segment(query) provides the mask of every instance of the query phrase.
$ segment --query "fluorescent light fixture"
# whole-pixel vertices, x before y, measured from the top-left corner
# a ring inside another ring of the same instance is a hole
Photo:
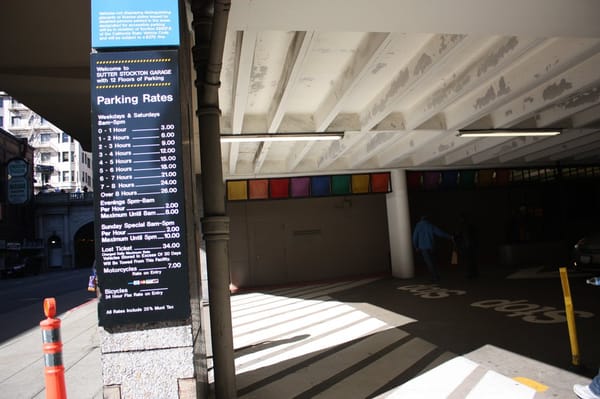
[[[552,136],[559,135],[562,131],[555,129],[546,130],[536,129],[512,129],[502,130],[500,129],[496,130],[491,129],[489,130],[459,130],[458,135],[460,137],[513,137],[536,136]]]
[[[338,132],[334,133],[326,132],[323,133],[284,133],[262,134],[221,134],[220,139],[222,143],[227,143],[262,142],[274,142],[307,141],[330,141],[342,139],[344,132]]]

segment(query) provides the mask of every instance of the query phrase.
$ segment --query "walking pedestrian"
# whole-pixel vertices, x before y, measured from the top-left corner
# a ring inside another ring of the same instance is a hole
[[[415,226],[413,233],[413,244],[417,252],[420,253],[429,271],[431,279],[436,282],[440,280],[440,276],[436,265],[434,253],[435,245],[435,237],[441,237],[449,240],[453,240],[452,236],[430,222],[426,216],[422,216],[419,222]]]

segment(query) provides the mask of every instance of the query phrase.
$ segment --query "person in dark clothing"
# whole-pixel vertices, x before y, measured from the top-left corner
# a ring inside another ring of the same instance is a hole
[[[467,275],[467,278],[475,278],[478,276],[477,253],[477,237],[472,225],[464,214],[459,217],[458,227],[454,236],[455,244],[457,252],[459,264],[465,267]]]
[[[422,216],[420,221],[415,226],[413,233],[413,244],[417,252],[420,253],[429,271],[433,281],[439,281],[440,277],[435,262],[434,252],[435,244],[435,237],[440,237],[452,240],[453,237],[428,221],[427,216]]]

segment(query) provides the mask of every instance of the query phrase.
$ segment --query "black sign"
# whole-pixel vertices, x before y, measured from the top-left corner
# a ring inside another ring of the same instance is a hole
[[[99,308],[99,323],[104,326],[132,323],[187,319],[190,314],[183,187],[182,172],[177,50],[162,50],[91,54],[92,112],[95,166],[94,175],[96,224],[96,266],[101,293]]]

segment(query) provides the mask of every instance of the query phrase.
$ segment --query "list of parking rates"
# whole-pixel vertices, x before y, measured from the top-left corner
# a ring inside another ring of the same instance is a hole
[[[185,245],[185,222],[182,186],[178,183],[182,180],[182,171],[177,59],[177,50],[162,50],[92,54],[92,98],[94,141],[96,213],[96,238],[100,243],[96,255],[96,264],[102,295],[99,308],[100,325],[185,319],[190,315]]]

